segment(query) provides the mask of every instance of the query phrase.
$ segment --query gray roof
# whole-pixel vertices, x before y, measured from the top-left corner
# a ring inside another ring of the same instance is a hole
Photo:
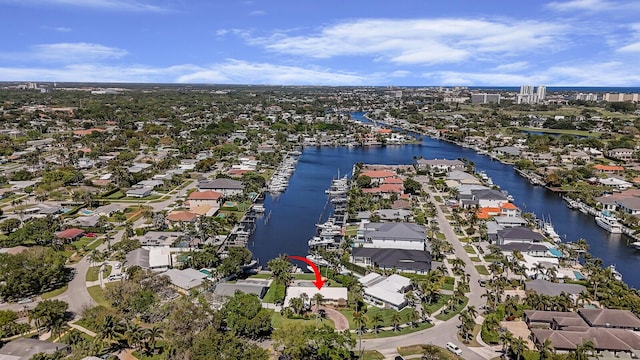
[[[536,252],[548,251],[547,247],[541,244],[537,244],[518,242],[512,242],[505,244],[499,245],[501,251],[508,252],[512,252],[516,250],[521,252],[525,252],[538,251]]]
[[[449,166],[462,166],[465,164],[461,161],[456,159],[457,160],[441,159],[429,159],[431,160],[423,159],[418,159],[415,163],[422,165],[436,166],[440,165]]]
[[[41,353],[52,354],[59,350],[64,350],[69,346],[65,344],[48,342],[35,339],[19,338],[4,345],[0,350],[0,360],[27,360],[32,358],[34,354]]]
[[[197,287],[201,285],[203,280],[208,276],[203,273],[194,269],[188,268],[183,270],[173,269],[169,269],[161,275],[167,275],[170,279],[171,283],[176,286],[185,290],[189,290],[193,288]]]
[[[209,180],[203,180],[198,183],[198,189],[225,189],[242,190],[246,187],[240,181],[224,178]]]
[[[476,180],[476,177],[471,174],[468,173],[460,170],[453,170],[447,175],[447,179],[454,180]]]
[[[149,257],[149,249],[139,248],[134,250],[126,254],[126,266],[139,266],[142,268],[150,268]]]
[[[431,256],[428,251],[397,249],[373,248],[356,247],[352,249],[352,257],[365,257],[370,258],[372,262],[378,266],[388,268],[395,268],[399,270],[414,271],[427,271],[431,269]]]
[[[589,325],[596,327],[609,327],[637,329],[640,329],[640,319],[629,310],[609,309],[590,309],[584,308],[578,310],[579,313]]]
[[[586,291],[586,287],[582,285],[577,284],[573,284],[555,283],[545,280],[541,279],[536,279],[529,281],[525,282],[525,289],[534,291],[539,294],[542,294],[552,296],[557,296],[564,292],[568,294],[576,295]]]
[[[625,208],[633,210],[639,210],[640,208],[640,198],[636,197],[626,197],[616,201],[617,204],[622,206]]]
[[[494,149],[494,151],[506,153],[507,154],[516,156],[520,154],[521,150],[518,148],[510,146],[505,146],[503,147],[498,147]]]
[[[400,222],[396,223],[370,223],[366,225],[365,237],[379,239],[384,238],[388,239],[393,238],[411,240],[425,240],[426,238],[425,227],[421,225],[411,223]]]
[[[514,227],[498,231],[498,237],[506,240],[515,239],[519,240],[524,239],[532,240],[537,241],[542,241],[545,239],[544,236],[525,227]]]
[[[126,192],[127,196],[128,194],[139,195],[144,195],[150,193],[151,193],[152,190],[148,188],[134,188],[136,189],[131,189]]]
[[[484,190],[485,189],[481,190],[472,190],[471,192],[473,196],[477,199],[490,200],[507,200],[507,197],[501,192],[497,190],[492,189],[488,189]]]
[[[499,224],[523,224],[523,225],[527,223],[528,222],[521,217],[519,216],[496,216],[495,218],[494,216],[494,221]]]
[[[268,289],[268,285],[265,283],[257,283],[249,281],[239,281],[236,283],[220,283],[216,285],[214,292],[214,296],[221,296],[230,297],[234,295],[236,291],[240,291],[246,294],[256,294],[259,298],[263,298],[266,293]]]

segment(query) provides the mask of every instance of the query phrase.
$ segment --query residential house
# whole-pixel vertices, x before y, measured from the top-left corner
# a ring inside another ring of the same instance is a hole
[[[623,172],[624,170],[624,166],[610,165],[597,164],[593,166],[593,169],[601,173],[605,173],[610,174]]]
[[[56,235],[57,238],[62,240],[65,242],[71,242],[76,240],[82,237],[85,232],[84,230],[77,228],[70,228],[63,231],[58,232]]]
[[[586,292],[586,287],[579,284],[557,283],[542,279],[534,279],[536,280],[525,281],[525,290],[534,292],[540,295],[557,296],[561,295],[563,293],[569,294],[575,298],[581,293]]]
[[[415,165],[418,170],[425,170],[431,173],[447,173],[454,170],[465,170],[465,165],[461,160],[435,159],[428,160],[424,159],[417,159]]]
[[[60,343],[57,343],[28,338],[19,338],[14,340],[10,341],[0,348],[0,360],[29,360],[35,357],[36,354],[42,353],[48,355],[52,355],[58,353],[62,353],[64,357],[70,353],[70,349],[68,345]]]
[[[497,231],[497,244],[501,245],[512,242],[519,242],[528,243],[541,242],[545,240],[544,236],[537,232],[535,232],[526,227],[512,227],[514,228],[509,228]]]
[[[234,283],[230,283],[220,282],[215,285],[215,289],[213,293],[214,297],[232,297],[235,293],[239,291],[246,294],[254,294],[261,299],[265,296],[273,280],[259,279],[247,279],[245,280],[238,280]]]
[[[168,276],[172,285],[179,289],[183,291],[188,291],[194,288],[201,286],[205,278],[208,276],[202,272],[196,270],[191,268],[187,268],[182,270],[176,269],[170,269],[161,274]]]
[[[198,214],[188,211],[172,211],[174,212],[170,212],[166,217],[166,220],[172,223],[178,222],[181,223],[193,223],[197,222]]]
[[[139,240],[142,246],[149,247],[164,247],[168,248],[172,246],[177,243],[185,237],[185,233],[181,232],[171,232],[153,231],[149,231],[141,237],[140,236]]]
[[[368,176],[371,180],[371,184],[375,186],[376,186],[382,183],[387,179],[397,177],[397,176],[394,171],[380,170],[370,170],[366,171],[362,171],[359,176]]]
[[[598,182],[603,185],[606,186],[612,187],[612,188],[624,190],[632,187],[634,185],[633,184],[625,180],[615,177],[611,177],[607,178],[602,178],[598,179]]]
[[[362,284],[364,290],[363,299],[374,306],[385,308],[390,308],[398,311],[403,309],[408,303],[404,294],[412,289],[411,279],[395,274],[388,277],[375,273],[371,273],[357,280]]]
[[[241,194],[244,190],[245,186],[240,181],[224,178],[209,180],[203,180],[198,183],[198,190],[200,191],[209,190],[217,192],[222,194],[223,196],[228,197]]]
[[[496,208],[500,209],[502,205],[508,202],[508,197],[501,192],[497,190],[491,189],[481,189],[477,190],[470,190],[470,196],[466,196],[461,194],[459,195],[460,201],[460,205],[468,207],[471,206],[475,206],[481,208]]]
[[[634,215],[640,215],[640,198],[636,197],[625,197],[615,201],[615,203],[617,210],[627,214]]]
[[[126,196],[131,197],[140,198],[144,198],[150,196],[152,193],[152,189],[148,188],[132,188],[126,192]]]
[[[534,257],[545,257],[550,255],[548,247],[542,244],[537,243],[517,242],[510,242],[502,245],[498,245],[502,253],[507,256],[511,256],[515,250],[522,254]]]
[[[355,247],[381,248],[394,249],[421,250],[425,250],[426,240],[426,230],[424,226],[416,224],[403,222],[393,223],[377,223],[362,221],[357,232],[357,236],[354,242]]]
[[[392,249],[357,247],[353,247],[351,253],[350,261],[354,263],[365,267],[370,266],[382,269],[391,269],[405,272],[423,274],[428,273],[432,265],[432,260],[431,255],[428,251],[420,250]]]
[[[495,156],[504,157],[516,157],[520,156],[521,151],[519,148],[511,146],[504,146],[502,147],[498,147],[493,149],[493,152]]]
[[[633,149],[623,148],[616,148],[607,151],[607,156],[613,159],[619,160],[627,162],[633,160],[634,151]]]
[[[147,269],[155,271],[165,271],[172,266],[172,261],[170,249],[160,248],[154,248],[150,249],[146,248],[139,248],[134,250],[133,250],[126,255],[125,267],[138,266],[143,269]]]
[[[348,300],[348,292],[346,287],[334,287],[324,286],[320,289],[314,286],[291,286],[287,288],[284,304],[285,307],[290,306],[290,302],[292,298],[299,298],[302,294],[306,294],[310,305],[314,295],[320,293],[323,297],[323,303],[333,305],[344,305]]]

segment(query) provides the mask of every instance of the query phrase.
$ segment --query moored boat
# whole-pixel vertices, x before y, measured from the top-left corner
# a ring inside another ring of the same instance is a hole
[[[622,233],[622,228],[623,230],[622,224],[619,223],[615,218],[607,216],[596,216],[595,221],[597,225],[611,233],[616,233],[614,234]]]

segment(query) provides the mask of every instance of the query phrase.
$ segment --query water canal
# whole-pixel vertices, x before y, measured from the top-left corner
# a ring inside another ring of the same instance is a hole
[[[276,197],[267,196],[265,200],[266,214],[257,220],[257,226],[249,244],[254,256],[263,264],[282,253],[305,256],[308,250],[307,242],[315,233],[315,224],[329,217],[331,207],[324,192],[334,177],[350,173],[355,162],[386,164],[411,164],[416,157],[448,159],[466,158],[475,163],[477,171],[485,171],[495,183],[515,197],[514,203],[525,212],[533,212],[540,218],[549,218],[564,241],[574,241],[582,237],[589,243],[591,254],[602,259],[605,265],[614,264],[626,283],[640,289],[640,277],[635,270],[640,263],[640,252],[627,246],[627,238],[619,234],[610,234],[596,225],[593,217],[568,208],[560,196],[539,186],[534,186],[515,172],[512,167],[493,160],[470,149],[461,147],[451,143],[424,137],[421,143],[412,145],[363,148],[329,147],[311,147],[305,148],[286,192]],[[352,118],[365,121],[362,113],[353,113]]]

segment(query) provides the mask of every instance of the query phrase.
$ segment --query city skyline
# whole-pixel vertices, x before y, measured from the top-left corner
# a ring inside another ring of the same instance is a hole
[[[325,2],[310,4],[288,1],[209,2],[94,0],[0,0],[3,10],[0,18],[5,39],[0,51],[0,81],[36,81],[135,82],[296,85],[517,86],[524,84],[543,84],[550,86],[640,86],[640,23],[635,15],[640,13],[640,5],[632,1],[576,0],[513,4],[509,2],[478,3],[467,1],[425,4],[414,1]]]

